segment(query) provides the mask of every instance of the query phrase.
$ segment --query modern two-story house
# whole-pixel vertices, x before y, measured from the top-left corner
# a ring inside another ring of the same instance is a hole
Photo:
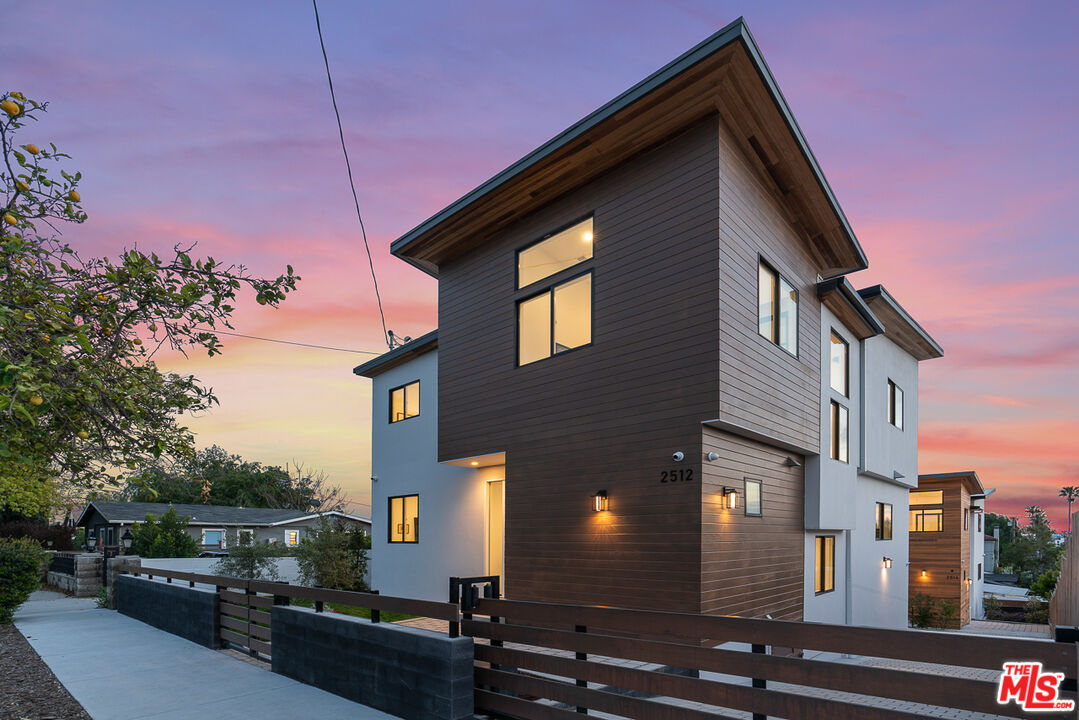
[[[448,575],[500,575],[510,598],[901,626],[906,624],[906,497],[917,476],[917,363],[942,354],[934,340],[879,286],[856,291],[844,276],[868,266],[863,252],[744,22],[739,19],[393,242],[391,252],[439,281],[439,329],[354,369],[373,380],[373,586],[388,593],[443,599]]]

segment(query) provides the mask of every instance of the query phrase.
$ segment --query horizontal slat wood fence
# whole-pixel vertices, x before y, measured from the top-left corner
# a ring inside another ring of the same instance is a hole
[[[444,620],[454,628],[460,619],[459,606],[453,603],[428,601],[380,595],[375,593],[344,591],[291,585],[287,583],[270,582],[129,565],[122,568],[121,572],[154,579],[163,578],[168,583],[175,581],[187,582],[190,588],[200,584],[216,588],[219,600],[220,639],[255,654],[268,657],[272,656],[271,637],[271,609],[275,604],[286,605],[293,599],[301,599],[313,602],[317,612],[322,612],[325,602],[371,610],[372,622],[379,622],[379,612],[384,611]]]
[[[1025,714],[1014,704],[996,704],[997,680],[959,676],[962,672],[945,666],[1000,671],[1005,661],[1040,661],[1046,670],[1060,672],[1075,682],[1079,649],[1075,644],[911,630],[898,630],[609,608],[483,599],[462,623],[462,633],[481,640],[476,644],[476,709],[523,720],[580,717],[573,708],[644,720],[729,717],[732,710],[764,717],[846,720],[912,720],[925,717],[924,711],[896,709],[899,701],[1013,717],[1048,717],[1045,713]],[[927,664],[908,668],[808,659],[792,654],[765,654],[765,645]],[[713,646],[726,642],[749,643],[754,653]],[[707,672],[736,677],[709,680]],[[630,667],[611,658],[637,662]],[[693,671],[697,678],[670,668]],[[1075,699],[1073,691],[1060,696]]]
[[[1060,575],[1049,603],[1049,621],[1054,628],[1058,626],[1079,626],[1079,538],[1072,532],[1066,540],[1064,555],[1061,559]],[[1072,526],[1079,524],[1079,511],[1072,516]]]

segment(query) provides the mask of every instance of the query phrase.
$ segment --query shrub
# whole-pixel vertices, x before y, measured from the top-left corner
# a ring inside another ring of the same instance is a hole
[[[1046,624],[1049,620],[1049,608],[1047,603],[1037,599],[1032,599],[1024,605],[1024,618],[1027,623],[1038,624]]]
[[[1042,574],[1030,587],[1030,594],[1047,601],[1051,599],[1059,578],[1059,569],[1051,569]]]
[[[301,542],[295,553],[303,584],[350,591],[368,590],[365,578],[368,562],[369,536],[361,530],[353,528],[339,518],[332,520],[323,517],[318,528],[311,531]]]
[[[199,553],[199,545],[187,532],[188,518],[178,516],[172,507],[158,519],[154,514],[147,514],[145,522],[135,524],[131,529],[133,539],[131,553],[138,556],[148,558],[194,557]]]
[[[948,599],[940,600],[938,612],[938,627],[945,628],[951,627],[954,625],[958,625],[959,605],[956,601]]]
[[[58,525],[50,526],[43,522],[36,522],[32,520],[18,520],[0,524],[0,538],[28,538],[36,540],[39,544],[50,549],[60,551],[69,551],[73,549],[71,528]]]
[[[1002,603],[998,598],[991,596],[986,596],[983,603],[986,619],[993,620],[1000,620],[1004,619],[1004,614],[1002,610]]]
[[[933,626],[936,615],[935,601],[930,597],[922,593],[918,593],[911,599],[909,612],[911,624],[917,628],[925,628]]]
[[[277,571],[277,558],[286,554],[274,544],[254,542],[249,534],[240,534],[235,531],[228,536],[226,544],[229,554],[214,564],[211,571],[224,576],[256,580],[279,581],[280,577]]]
[[[0,538],[0,624],[10,623],[16,609],[28,599],[31,594],[39,587],[45,552],[37,542],[28,538],[12,539]]]
[[[73,549],[82,549],[85,544],[85,537],[86,529],[79,527],[76,531],[72,541]]]

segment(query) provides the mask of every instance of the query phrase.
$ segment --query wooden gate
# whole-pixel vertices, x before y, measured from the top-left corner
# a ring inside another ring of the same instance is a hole
[[[260,595],[251,590],[247,581],[238,580],[241,587],[234,589],[224,586],[217,586],[219,601],[220,639],[229,643],[246,649],[253,654],[259,654],[271,657],[271,609],[275,603],[273,596]]]

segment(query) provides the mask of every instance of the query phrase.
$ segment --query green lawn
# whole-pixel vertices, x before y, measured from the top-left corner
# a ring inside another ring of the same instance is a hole
[[[324,607],[328,610],[331,609],[337,613],[370,619],[372,610],[334,603],[326,603]],[[411,619],[418,617],[413,615],[385,611],[381,611],[379,619],[383,622],[394,622]],[[314,607],[314,602],[309,600],[301,599],[292,599],[290,604],[305,607]]]

